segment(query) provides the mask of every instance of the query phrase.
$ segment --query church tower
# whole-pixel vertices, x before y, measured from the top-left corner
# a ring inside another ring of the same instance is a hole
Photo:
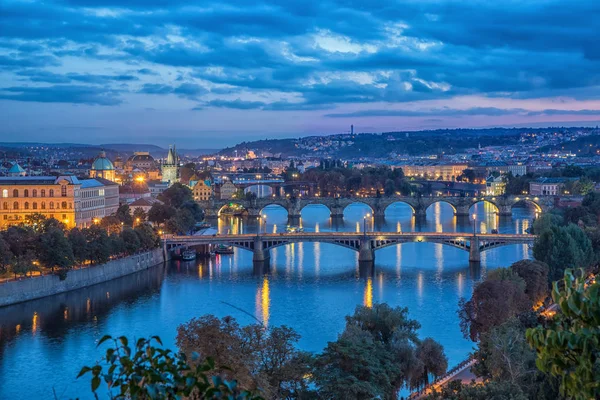
[[[179,181],[179,159],[177,155],[175,145],[171,145],[173,146],[169,146],[169,150],[166,161],[162,164],[161,168],[162,178],[162,182],[168,183],[170,187],[174,183]]]

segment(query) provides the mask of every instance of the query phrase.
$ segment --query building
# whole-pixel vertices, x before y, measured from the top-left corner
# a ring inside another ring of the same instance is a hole
[[[146,198],[141,198],[136,200],[129,204],[130,211],[132,216],[136,209],[140,209],[144,211],[146,215],[147,215],[152,206],[156,203],[163,203],[158,200],[154,198],[150,197],[144,197]]]
[[[229,181],[226,182],[220,186],[220,199],[232,199],[237,192],[237,188],[234,184]]]
[[[426,164],[424,165],[403,165],[398,167],[402,169],[405,176],[410,177],[438,180],[454,181],[458,176],[462,175],[463,171],[469,167],[465,164]]]
[[[6,177],[0,178],[0,228],[5,229],[11,225],[23,223],[28,215],[39,213],[48,218],[54,218],[62,222],[69,228],[77,226],[76,217],[80,199],[79,194],[81,183],[75,176],[45,176],[21,177]]]
[[[79,197],[78,207],[76,207],[76,213],[75,218],[77,227],[88,227],[105,217],[116,213],[119,206],[119,185],[107,179],[99,178],[80,180]]]
[[[149,170],[157,168],[157,164],[154,158],[150,154],[149,152],[134,152],[134,154],[129,157],[125,165],[125,169],[128,171],[133,171],[131,170],[138,169]]]
[[[505,190],[506,184],[500,177],[489,176],[486,180],[486,195],[491,196],[499,196],[505,194]]]
[[[12,177],[22,177],[26,176],[26,172],[16,161],[10,168],[7,172],[7,176]]]
[[[193,193],[193,197],[195,201],[207,201],[212,197],[213,193],[212,186],[210,185],[210,181],[198,181],[193,187],[192,191]]]
[[[175,145],[169,147],[169,150],[166,161],[162,164],[161,168],[162,176],[162,182],[168,183],[170,187],[174,183],[179,181],[179,159],[176,152]]]
[[[115,168],[113,164],[106,156],[105,151],[101,151],[97,157],[92,164],[89,174],[90,178],[101,178],[110,181],[114,182],[116,177]]]
[[[569,180],[565,178],[540,178],[530,182],[529,195],[558,195],[562,194],[565,184]]]
[[[158,181],[151,181],[147,183],[147,184],[150,194],[153,198],[155,198],[162,193],[167,189],[168,189],[169,185],[170,184]]]

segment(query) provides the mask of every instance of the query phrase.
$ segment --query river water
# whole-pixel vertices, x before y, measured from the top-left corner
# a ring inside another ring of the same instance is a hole
[[[409,316],[421,322],[420,337],[432,337],[443,345],[451,367],[465,358],[474,346],[460,332],[456,310],[460,297],[470,297],[474,283],[490,270],[530,256],[527,245],[513,245],[482,252],[480,268],[469,268],[468,253],[459,249],[431,243],[412,243],[381,249],[376,252],[375,273],[370,279],[359,277],[357,252],[330,244],[299,243],[273,249],[271,254],[272,266],[270,276],[253,276],[252,253],[236,249],[235,254],[190,262],[173,261],[168,265],[88,288],[0,309],[0,399],[45,399],[92,398],[88,380],[74,379],[82,365],[91,365],[101,357],[101,350],[96,348],[96,341],[105,334],[137,337],[159,335],[167,347],[174,347],[177,326],[195,317],[210,313],[218,316],[233,315],[242,325],[256,321],[234,307],[241,308],[270,326],[287,325],[301,333],[299,348],[317,353],[344,329],[344,316],[352,313],[356,306],[382,302],[409,308]],[[301,224],[306,231],[361,231],[365,225],[367,230],[396,231],[473,232],[473,221],[468,218],[457,219],[448,204],[437,203],[428,208],[426,220],[416,223],[407,205],[393,205],[387,210],[385,222],[363,218],[370,210],[364,205],[357,203],[346,208],[343,221],[331,221],[324,206],[308,206],[303,210]],[[535,216],[533,209],[515,208],[512,217],[497,217],[489,204],[475,204],[471,211],[477,215],[475,229],[479,232],[524,233]],[[221,232],[285,231],[287,213],[277,205],[264,209],[267,222],[227,217],[220,219],[218,227]]]

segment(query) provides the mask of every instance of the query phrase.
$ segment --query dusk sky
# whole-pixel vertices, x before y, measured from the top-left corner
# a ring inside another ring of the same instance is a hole
[[[0,0],[0,141],[30,141],[96,143],[133,142],[163,145],[174,142],[185,148],[217,148],[245,140],[348,132],[352,123],[357,133],[459,127],[575,125],[594,125],[600,118],[600,1],[482,1],[294,0],[266,1],[230,0],[193,2],[176,0],[92,0],[22,1]]]

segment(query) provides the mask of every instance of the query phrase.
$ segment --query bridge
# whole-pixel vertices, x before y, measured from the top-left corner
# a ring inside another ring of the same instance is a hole
[[[438,243],[460,249],[469,253],[469,262],[479,264],[481,252],[503,246],[515,244],[533,244],[536,236],[524,234],[481,234],[422,232],[399,233],[388,232],[299,232],[297,233],[284,233],[208,235],[176,236],[164,236],[164,245],[167,250],[176,247],[185,246],[216,245],[220,244],[232,246],[253,252],[253,260],[255,272],[264,272],[268,271],[270,260],[270,250],[277,247],[300,242],[315,242],[328,243],[351,249],[358,252],[358,259],[361,269],[368,271],[373,271],[376,250],[405,243],[415,242],[422,243]]]
[[[556,196],[529,196],[499,196],[465,197],[452,196],[428,197],[399,196],[362,198],[342,197],[335,198],[329,197],[306,197],[284,198],[277,197],[259,198],[250,200],[242,199],[227,200],[223,199],[213,199],[198,202],[205,213],[206,218],[217,218],[224,207],[232,204],[237,204],[244,208],[249,217],[259,217],[266,206],[273,205],[278,205],[286,209],[288,213],[288,218],[292,221],[299,220],[303,208],[311,204],[319,204],[329,208],[331,218],[343,217],[344,209],[351,204],[360,203],[367,205],[375,218],[384,218],[386,209],[391,205],[397,203],[404,203],[411,207],[414,216],[420,218],[425,217],[427,208],[436,203],[441,202],[449,204],[453,209],[455,216],[468,216],[470,208],[477,203],[488,203],[495,207],[496,213],[500,216],[511,216],[513,207],[523,204],[530,204],[539,212],[545,212],[554,207]]]

